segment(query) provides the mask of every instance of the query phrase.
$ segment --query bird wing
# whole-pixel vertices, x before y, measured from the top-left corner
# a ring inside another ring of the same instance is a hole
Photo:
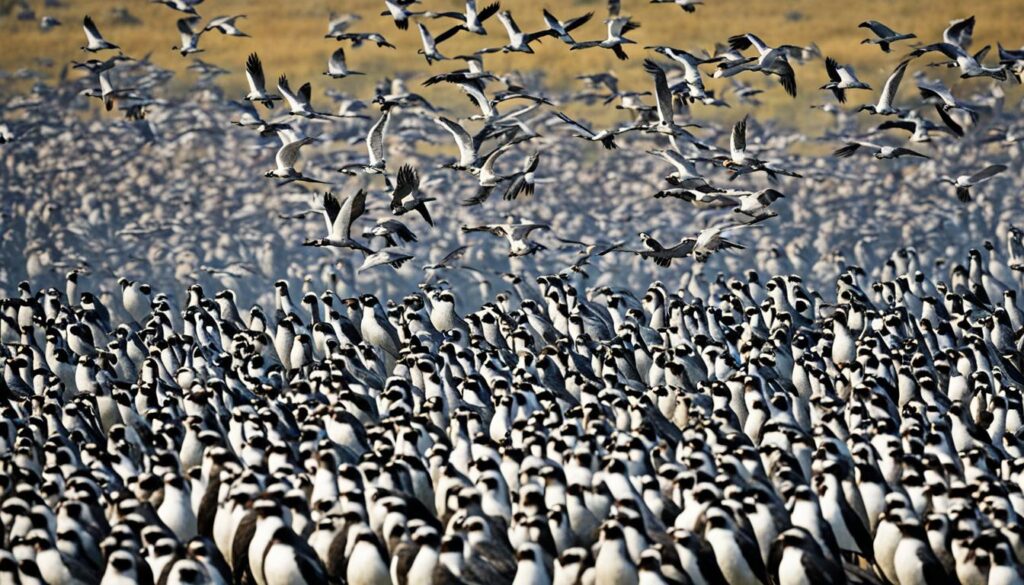
[[[287,78],[285,74],[282,74],[279,78],[277,86],[277,89],[288,102],[290,107],[293,111],[302,109],[302,103],[300,100],[299,96],[292,92]]]
[[[88,40],[89,44],[92,44],[103,40],[103,38],[91,17],[86,15],[83,20],[83,28]]]
[[[384,146],[384,139],[390,117],[390,109],[384,111],[381,116],[371,128],[367,136],[366,142],[368,150],[370,163],[372,165],[377,163],[385,159]]]
[[[826,70],[829,77],[831,81],[836,82],[840,82],[841,80],[838,63],[831,57],[827,57],[825,61]]]
[[[337,74],[345,73],[347,70],[345,59],[344,49],[339,47],[331,55],[328,66],[328,70],[330,73]]]
[[[970,176],[970,183],[975,184],[987,180],[1007,170],[1007,166],[1002,164],[997,164],[989,166],[975,174]]]
[[[301,147],[313,140],[307,136],[299,140],[287,143],[280,148],[276,156],[276,162],[279,169],[292,168],[298,159]]]
[[[593,12],[588,12],[583,15],[576,17],[565,22],[563,26],[566,32],[570,32],[575,29],[581,26],[590,20],[593,16]]]
[[[497,237],[505,237],[506,233],[503,226],[499,225],[485,224],[487,225],[473,226],[462,226],[461,230],[465,233],[482,232],[487,232]]]
[[[574,128],[585,136],[592,138],[595,134],[592,129],[574,120],[567,115],[560,111],[555,111],[553,114],[568,125]]]
[[[179,32],[181,40],[181,46],[186,47],[191,43],[194,36],[197,36],[191,25],[199,19],[193,18],[183,18],[177,20],[177,28]]]
[[[767,66],[762,68],[763,71],[767,71],[775,74],[780,77],[779,82],[790,96],[795,98],[797,94],[797,90],[795,72],[784,55],[780,55]]]
[[[664,71],[655,61],[646,58],[643,65],[646,72],[654,77],[655,91],[658,115],[662,123],[670,124],[674,123],[674,111],[672,105],[672,96],[668,86],[666,76]]]
[[[436,53],[436,45],[434,40],[425,25],[421,23],[417,23],[418,28],[421,38],[425,53],[430,54]]]
[[[434,118],[434,121],[445,128],[454,138],[460,153],[460,159],[459,164],[463,166],[467,166],[473,163],[476,158],[476,149],[474,148],[473,139],[465,129],[459,124],[442,116]]]
[[[924,158],[930,158],[929,156],[925,155],[913,150],[907,148],[901,147],[896,147],[893,151],[894,156],[899,156],[903,155],[910,156],[914,156]]]
[[[963,129],[945,110],[941,105],[936,104],[935,107],[941,120],[949,129],[952,133],[958,137],[963,137],[964,133]]]
[[[444,257],[440,262],[436,263],[436,266],[444,266],[463,257],[470,246],[463,245],[454,249],[444,256]]]
[[[732,130],[730,140],[730,147],[732,158],[737,161],[745,155],[746,145],[746,136],[747,116],[736,123]]]
[[[246,77],[252,92],[257,93],[264,93],[265,89],[265,79],[261,61],[256,53],[251,53],[246,62]]]
[[[550,226],[545,224],[519,224],[512,227],[512,231],[509,235],[510,239],[517,240],[524,240],[529,237],[529,234],[538,229],[550,229]]]
[[[342,205],[333,192],[328,191],[324,193],[322,200],[323,202],[323,213],[327,223],[328,233],[331,238],[337,240],[344,240],[343,234],[344,230],[342,224],[338,219],[342,209]],[[349,204],[348,199],[345,204]]]
[[[403,165],[398,172],[396,182],[396,186],[392,193],[392,205],[400,204],[403,199],[414,192],[419,187],[419,178],[417,173],[411,165]]]
[[[879,106],[886,107],[891,107],[900,84],[909,63],[910,62],[906,60],[901,62],[887,80],[883,88],[879,102]]]
[[[965,50],[968,49],[972,41],[974,25],[975,25],[975,16],[964,19],[951,21],[950,25],[943,31],[943,42],[958,46]]]
[[[494,2],[481,9],[478,13],[478,21],[482,23],[491,17],[495,14],[500,10],[500,2]]]
[[[366,206],[366,190],[360,189],[357,193],[347,198],[345,202],[342,206],[337,220],[334,225],[336,233],[332,234],[336,239],[344,241],[351,239],[351,228],[353,223],[365,212]]]
[[[959,46],[954,44],[944,42],[942,43],[936,43],[919,47],[909,54],[914,57],[918,57],[929,52],[940,52],[949,58],[954,60],[966,54]]]

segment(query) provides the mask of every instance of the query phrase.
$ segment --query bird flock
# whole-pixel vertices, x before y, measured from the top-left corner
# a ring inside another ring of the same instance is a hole
[[[406,34],[363,29],[360,14],[330,15],[324,43],[337,43],[323,71],[325,93],[262,60],[242,14],[203,18],[203,0],[152,0],[177,13],[178,52],[198,78],[184,97],[170,86],[174,75],[145,56],[127,54],[85,14],[83,54],[52,80],[28,70],[3,75],[35,81],[0,105],[0,584],[508,585],[1024,584],[1024,313],[1017,302],[1024,276],[1021,84],[1024,49],[972,50],[975,17],[958,18],[941,31],[898,32],[874,19],[859,24],[888,65],[876,80],[812,46],[770,45],[754,32],[726,31],[714,48],[640,44],[641,24],[610,0],[602,39],[590,13],[571,6],[516,8],[522,22],[544,21],[527,33],[498,2],[454,12],[397,0],[379,6],[399,31],[419,32],[424,71],[374,80],[372,97],[344,92],[348,76],[376,76],[364,55],[393,52]],[[491,53],[528,53],[544,42],[565,51],[604,50],[643,74],[644,86],[628,87],[614,71],[572,71],[568,90],[545,85],[541,59],[534,70],[496,72],[484,66]],[[775,119],[760,100],[814,92],[824,123],[815,135]],[[244,63],[216,65],[200,59],[202,35],[215,31],[253,47]],[[700,19],[715,0],[651,0],[669,18]],[[455,36],[477,39],[480,49],[458,56],[447,43]],[[221,76],[244,77],[246,91],[233,93],[217,85]],[[44,15],[37,34],[54,34],[63,23]]]

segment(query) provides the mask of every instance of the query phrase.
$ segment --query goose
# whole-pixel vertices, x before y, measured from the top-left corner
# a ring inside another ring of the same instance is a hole
[[[179,52],[183,57],[192,54],[205,51],[198,48],[198,43],[203,31],[197,33],[192,27],[199,22],[199,17],[193,18],[182,18],[177,21],[177,26],[181,39],[180,46],[173,46],[171,49]]]
[[[670,4],[678,6],[684,11],[691,14],[695,12],[698,5],[703,5],[703,0],[650,0],[650,4]]]
[[[240,115],[238,120],[232,120],[232,124],[245,128],[252,128],[262,136],[267,136],[275,133],[280,130],[291,129],[287,124],[267,122],[261,118],[258,111],[253,103],[248,101],[233,102],[239,109]]]
[[[570,50],[577,50],[598,47],[612,50],[618,59],[625,60],[629,58],[622,45],[631,44],[636,44],[636,41],[626,38],[625,35],[632,31],[636,30],[641,26],[628,17],[615,17],[604,21],[607,25],[607,36],[604,40],[600,40],[577,42],[570,47]]]
[[[469,134],[463,126],[443,116],[433,117],[433,121],[442,127],[451,134],[454,139],[459,150],[459,158],[457,162],[441,165],[445,168],[450,168],[454,170],[468,170],[475,165],[478,160],[478,149],[480,145],[480,141]]]
[[[265,88],[265,80],[263,68],[259,56],[255,53],[251,53],[247,59],[246,64],[246,76],[249,87],[249,92],[245,97],[246,101],[261,102],[266,108],[271,109],[274,107],[274,101],[282,99],[277,95],[268,93]]]
[[[894,107],[894,102],[896,94],[910,60],[905,60],[899,64],[893,72],[888,78],[883,88],[877,104],[865,104],[858,107],[857,111],[867,111],[872,114],[877,115],[901,115],[902,111]]]
[[[83,28],[85,32],[87,40],[87,44],[81,47],[82,50],[90,52],[98,52],[104,50],[121,49],[118,45],[112,43],[104,39],[90,16],[86,15],[83,20]]]
[[[311,96],[311,85],[308,81],[302,85],[297,92],[292,92],[286,75],[282,74],[279,78],[277,88],[280,93],[288,103],[290,107],[290,114],[307,118],[318,119],[335,118],[333,114],[317,112],[312,107],[310,102]]]
[[[369,158],[367,163],[348,163],[337,170],[347,175],[355,175],[358,170],[368,174],[380,174],[384,176],[386,187],[391,188],[390,179],[386,172],[385,148],[384,141],[392,110],[386,109],[371,127],[365,141]]]
[[[629,126],[611,130],[602,130],[596,133],[589,127],[571,118],[567,115],[560,111],[556,111],[552,114],[560,120],[569,126],[575,131],[573,136],[594,142],[600,142],[605,149],[609,150],[616,149],[615,136],[629,131],[638,129],[638,126]]]
[[[867,84],[862,82],[856,78],[853,68],[848,65],[841,66],[831,57],[827,57],[825,63],[830,82],[823,85],[820,89],[833,91],[832,92],[839,103],[846,103],[845,89],[860,89],[871,90],[872,88]]]
[[[452,37],[460,31],[464,31],[479,35],[486,35],[487,31],[482,24],[497,13],[500,9],[500,3],[494,2],[486,6],[478,12],[475,0],[466,0],[465,7],[465,13],[453,12],[429,13],[424,15],[433,18],[451,18],[462,22],[444,31],[435,38],[435,42],[439,44]]]
[[[853,156],[858,150],[863,149],[870,151],[875,158],[880,160],[885,159],[894,159],[907,156],[912,156],[926,159],[931,157],[915,151],[902,147],[896,147],[874,144],[875,143],[853,141],[847,143],[842,147],[834,151],[833,155],[839,158],[847,158]]]
[[[540,152],[532,152],[524,161],[522,169],[505,178],[512,181],[503,196],[504,200],[514,200],[522,193],[529,197],[533,196],[536,182],[535,173],[539,163]]]
[[[150,0],[154,3],[162,4],[176,11],[185,13],[194,16],[198,16],[195,5],[201,4],[203,0]]]
[[[750,192],[741,194],[735,193],[729,193],[734,197],[738,195],[739,206],[733,209],[734,213],[741,214],[756,218],[760,217],[770,212],[768,210],[772,203],[785,196],[784,194],[772,188],[767,188],[754,192]]]
[[[376,44],[378,48],[384,47],[396,49],[395,45],[391,43],[380,33],[349,33],[327,34],[326,38],[333,38],[338,41],[349,40],[352,44],[353,48],[357,48],[361,46],[363,42],[372,42]]]
[[[546,248],[546,247],[529,239],[530,234],[539,229],[546,230],[550,229],[550,225],[534,223],[507,223],[503,224],[486,224],[473,227],[462,225],[462,233],[486,232],[496,237],[505,238],[509,244],[509,257],[528,256]]]
[[[328,26],[328,31],[324,38],[333,38],[335,35],[343,33],[354,23],[362,20],[362,16],[355,13],[347,13],[337,14],[332,11],[329,15]]]
[[[529,45],[545,36],[552,34],[550,30],[544,30],[533,33],[526,34],[521,31],[512,16],[508,10],[503,10],[498,13],[497,17],[506,30],[509,39],[507,44],[499,47],[492,47],[481,49],[475,52],[478,55],[499,52],[507,53],[512,52],[535,53]]]
[[[673,166],[676,170],[665,178],[671,185],[687,189],[695,189],[701,191],[707,190],[710,186],[706,178],[698,172],[694,161],[685,157],[675,149],[655,149],[646,151],[647,153],[661,158]]]
[[[910,57],[919,57],[930,52],[939,52],[951,59],[960,70],[960,78],[965,79],[986,76],[1001,81],[1005,81],[1007,76],[1006,71],[1006,65],[1002,64],[997,67],[987,67],[979,63],[978,58],[967,53],[963,47],[947,42],[942,42],[923,46],[916,49],[910,53]]]
[[[732,76],[743,71],[759,71],[765,75],[775,75],[786,92],[792,97],[796,98],[797,92],[795,73],[787,58],[787,51],[800,48],[788,45],[773,48],[768,46],[756,35],[749,33],[737,35],[728,38],[729,45],[733,50],[742,51],[752,46],[759,52],[759,58],[744,58],[735,62],[724,61],[720,63],[714,74],[715,78]]]
[[[412,17],[421,15],[422,13],[410,11],[406,8],[419,0],[384,0],[386,8],[386,10],[381,12],[381,16],[391,16],[396,26],[400,30],[407,30],[409,19]]]
[[[388,265],[397,270],[414,257],[410,254],[389,250],[382,250],[366,256],[363,262],[356,271],[363,272],[379,266]]]
[[[328,184],[327,182],[306,177],[294,168],[299,156],[302,147],[315,141],[316,139],[308,136],[299,138],[289,131],[279,131],[278,134],[282,141],[282,145],[278,151],[275,158],[276,167],[265,172],[264,176],[270,178],[281,178],[286,180],[277,184],[281,186],[296,181],[309,183]]]
[[[118,54],[102,61],[98,59],[89,59],[83,62],[72,60],[71,62],[74,69],[83,69],[95,74],[112,69],[116,66],[118,62],[128,61],[132,61],[133,59],[122,54]]]
[[[367,254],[373,254],[372,250],[352,238],[352,226],[357,219],[366,212],[366,193],[363,189],[345,198],[342,203],[332,191],[326,191],[322,197],[322,208],[321,212],[325,219],[327,227],[327,236],[319,239],[308,239],[303,242],[304,246],[322,247],[327,246],[360,250]]]
[[[875,44],[879,46],[883,52],[887,53],[891,52],[891,44],[899,41],[917,38],[915,34],[911,33],[898,33],[880,22],[875,20],[867,20],[859,24],[857,28],[867,28],[878,38],[861,40],[861,44]]]
[[[322,74],[335,79],[340,79],[352,75],[364,75],[364,72],[355,71],[348,69],[345,59],[345,54],[343,48],[338,47],[332,54],[328,63],[328,70]]]
[[[385,240],[387,247],[395,247],[402,243],[410,243],[418,241],[416,235],[403,223],[397,219],[387,218],[378,218],[376,225],[368,231],[363,233],[363,238],[379,237]]]
[[[653,260],[656,265],[662,267],[669,267],[673,260],[687,257],[693,250],[694,238],[685,238],[677,244],[667,248],[651,235],[645,232],[639,232],[639,236],[645,249],[634,252],[639,256]]]
[[[441,54],[437,49],[436,43],[426,26],[421,23],[417,23],[418,28],[422,42],[423,48],[418,50],[417,54],[423,54],[429,66],[436,61],[448,60],[448,58]]]
[[[459,267],[454,264],[463,258],[470,247],[466,245],[460,245],[444,255],[441,260],[433,264],[423,266],[424,271],[442,270],[443,269],[449,270]]]
[[[999,164],[991,165],[972,175],[961,175],[954,178],[949,176],[943,176],[938,179],[939,181],[953,185],[956,189],[956,194],[959,201],[966,204],[972,200],[970,188],[987,181],[1008,169],[1007,165]]]
[[[655,85],[656,109],[658,118],[657,122],[653,122],[644,128],[645,132],[650,132],[669,135],[673,141],[678,138],[682,138],[691,143],[698,148],[707,149],[694,135],[675,123],[675,113],[672,96],[664,70],[655,62],[646,58],[643,63],[645,72],[652,76]]]
[[[646,46],[645,49],[652,50],[665,56],[682,66],[684,71],[684,82],[687,90],[685,95],[691,102],[700,101],[709,106],[714,100],[713,96],[708,95],[704,86],[702,75],[697,66],[708,62],[707,60],[701,59],[684,50],[662,45]]]
[[[546,9],[542,9],[543,19],[552,35],[571,47],[577,43],[570,34],[574,30],[586,24],[593,16],[593,12],[588,12],[578,17],[573,18],[563,22]]]
[[[926,102],[935,104],[939,110],[948,114],[952,110],[957,109],[967,114],[973,123],[977,120],[978,116],[977,110],[971,106],[957,99],[953,95],[951,90],[938,80],[934,82],[919,82],[918,87],[920,95]]]
[[[235,23],[238,19],[246,18],[245,14],[231,16],[219,16],[211,19],[205,26],[203,30],[206,31],[216,30],[225,35],[236,37],[249,37],[250,35],[238,29]]]
[[[684,201],[690,204],[698,210],[728,208],[734,207],[740,204],[740,200],[731,194],[723,193],[718,190],[704,190],[682,187],[659,190],[652,196],[656,199],[670,197]]]
[[[61,26],[63,23],[55,17],[46,15],[42,17],[39,24],[40,28],[43,32],[47,32],[58,26]]]
[[[434,223],[426,207],[426,203],[437,199],[435,197],[424,197],[420,190],[420,180],[418,172],[409,165],[404,165],[397,170],[396,183],[391,195],[390,209],[396,216],[400,216],[411,211],[417,211],[428,224],[433,227]]]
[[[922,143],[931,141],[930,133],[936,131],[946,132],[958,137],[962,137],[964,133],[963,129],[951,118],[941,106],[935,105],[936,109],[945,126],[940,126],[924,118],[914,110],[910,112],[902,118],[895,120],[887,120],[876,126],[875,131],[894,129],[898,129],[911,132],[910,142]]]

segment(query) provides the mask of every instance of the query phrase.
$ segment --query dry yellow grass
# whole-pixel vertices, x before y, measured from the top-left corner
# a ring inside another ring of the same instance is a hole
[[[1019,0],[990,0],[974,3],[946,0],[862,0],[843,2],[828,0],[709,0],[690,15],[671,5],[656,5],[640,0],[623,0],[623,14],[632,14],[642,27],[631,35],[640,44],[629,49],[631,60],[621,63],[605,50],[572,51],[554,39],[545,39],[534,55],[493,55],[486,58],[486,66],[495,71],[542,69],[551,88],[571,88],[577,73],[613,69],[624,87],[645,91],[650,83],[640,66],[644,44],[666,44],[692,50],[709,49],[733,33],[754,32],[771,44],[791,43],[804,45],[816,42],[823,53],[856,66],[861,78],[880,89],[886,75],[909,49],[906,43],[898,44],[891,55],[882,53],[877,47],[858,44],[869,32],[856,26],[868,17],[879,20],[900,31],[915,32],[924,43],[937,40],[949,20],[976,14],[975,49],[1000,40],[1013,48],[1024,43],[1019,24],[1024,16],[1024,3]],[[414,26],[399,32],[388,17],[379,16],[384,4],[379,0],[293,1],[211,0],[199,7],[205,18],[226,14],[248,14],[237,25],[252,35],[251,39],[228,38],[214,32],[203,35],[199,57],[233,71],[220,82],[229,92],[240,95],[244,88],[243,63],[248,52],[259,51],[270,79],[285,71],[294,82],[313,80],[315,104],[326,86],[367,96],[374,80],[385,74],[428,72],[422,57],[416,54],[421,42]],[[35,67],[38,58],[54,59],[53,75],[65,61],[82,57],[81,16],[91,14],[106,37],[135,57],[152,51],[152,60],[179,73],[174,86],[180,90],[191,84],[192,75],[183,69],[190,62],[169,49],[179,41],[174,21],[182,15],[162,5],[142,2],[125,3],[144,23],[138,27],[114,24],[109,0],[74,0],[64,8],[38,12],[58,17],[65,24],[49,33],[40,32],[37,21],[27,22],[5,16],[0,22],[0,68]],[[338,42],[323,38],[330,11],[356,12],[364,17],[351,30],[380,32],[400,48],[394,51],[369,45],[347,51],[349,66],[370,75],[334,81],[320,75]],[[825,101],[826,94],[816,89],[826,80],[820,60],[797,68],[801,99],[791,101],[773,82],[764,96],[767,109],[801,126],[809,104]],[[578,40],[604,37],[605,0],[551,3],[550,8],[563,19],[593,9],[596,18],[573,34]],[[504,30],[496,18],[488,22],[489,37],[461,34],[440,47],[445,56],[454,56],[504,41]],[[523,30],[530,31],[543,26],[539,4],[531,0],[503,0],[503,7],[511,10]],[[431,10],[460,9],[462,0],[429,0],[424,4]],[[428,71],[437,72],[463,65],[459,62],[434,64]],[[425,21],[435,35],[452,21]],[[449,100],[462,105],[462,97],[442,88]],[[711,89],[724,89],[728,82],[710,81]],[[8,84],[6,91],[17,91],[23,84]],[[755,83],[764,83],[759,75],[744,78]]]

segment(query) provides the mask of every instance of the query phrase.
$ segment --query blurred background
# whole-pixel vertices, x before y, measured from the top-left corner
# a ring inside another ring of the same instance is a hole
[[[0,67],[10,77],[0,90],[8,94],[24,89],[36,74],[55,78],[70,60],[82,58],[82,16],[89,13],[106,36],[136,59],[150,53],[150,60],[177,73],[171,90],[186,91],[194,84],[196,74],[185,69],[196,57],[230,71],[217,80],[230,96],[244,94],[244,63],[247,54],[257,50],[263,61],[269,83],[285,72],[296,86],[307,80],[313,81],[314,105],[327,87],[368,99],[380,74],[417,74],[415,87],[428,69],[418,50],[422,45],[415,24],[405,31],[398,31],[390,17],[378,15],[385,7],[382,0],[208,0],[197,7],[205,22],[214,16],[246,14],[236,25],[253,38],[229,38],[216,33],[202,35],[199,55],[184,58],[170,48],[180,42],[175,23],[183,14],[149,0],[0,0]],[[622,0],[621,14],[633,16],[641,28],[630,34],[639,44],[628,49],[631,59],[622,63],[606,50],[569,51],[553,38],[544,39],[534,55],[486,55],[485,67],[500,73],[518,68],[543,77],[545,87],[557,91],[573,89],[579,73],[613,70],[625,90],[647,91],[650,82],[638,61],[653,54],[642,49],[645,44],[666,44],[696,53],[711,52],[730,35],[753,31],[771,45],[793,44],[856,66],[859,77],[877,89],[914,42],[897,44],[888,55],[875,46],[859,44],[870,32],[856,26],[865,19],[877,19],[898,31],[917,33],[920,42],[936,42],[950,20],[976,15],[974,51],[991,43],[994,56],[997,39],[1019,39],[1024,3],[1020,0],[985,0],[977,3],[954,0],[707,0],[692,15],[671,4],[652,4],[644,0]],[[827,102],[828,93],[817,89],[826,79],[820,58],[804,66],[796,66],[799,94],[795,101],[779,90],[761,93],[761,116],[771,113],[804,130],[826,118],[807,106]],[[547,8],[564,20],[593,10],[594,18],[573,34],[578,41],[605,37],[606,1],[583,0],[541,3],[530,0],[504,0],[501,7],[510,10],[522,30],[529,32],[544,27],[540,9]],[[371,74],[334,81],[323,76],[328,56],[340,43],[324,38],[331,15],[355,12],[362,17],[348,31],[382,33],[397,49],[379,48],[371,42],[352,49],[344,42],[349,68]],[[439,51],[450,58],[504,42],[504,29],[495,18],[487,22],[488,37],[460,34],[442,44]],[[728,96],[731,80],[708,80],[706,85],[733,105],[733,109],[701,107],[700,117],[736,119],[738,104]],[[461,0],[433,0],[415,5],[414,10],[463,10]],[[435,36],[452,24],[451,19],[422,19]],[[63,24],[40,35],[39,22],[45,16],[55,17]],[[428,70],[438,72],[465,66],[462,61],[436,63]],[[596,107],[590,112],[576,112],[603,123],[608,110]],[[776,86],[774,81],[758,76],[741,76],[745,83]],[[422,89],[426,98],[447,95],[450,88]]]

